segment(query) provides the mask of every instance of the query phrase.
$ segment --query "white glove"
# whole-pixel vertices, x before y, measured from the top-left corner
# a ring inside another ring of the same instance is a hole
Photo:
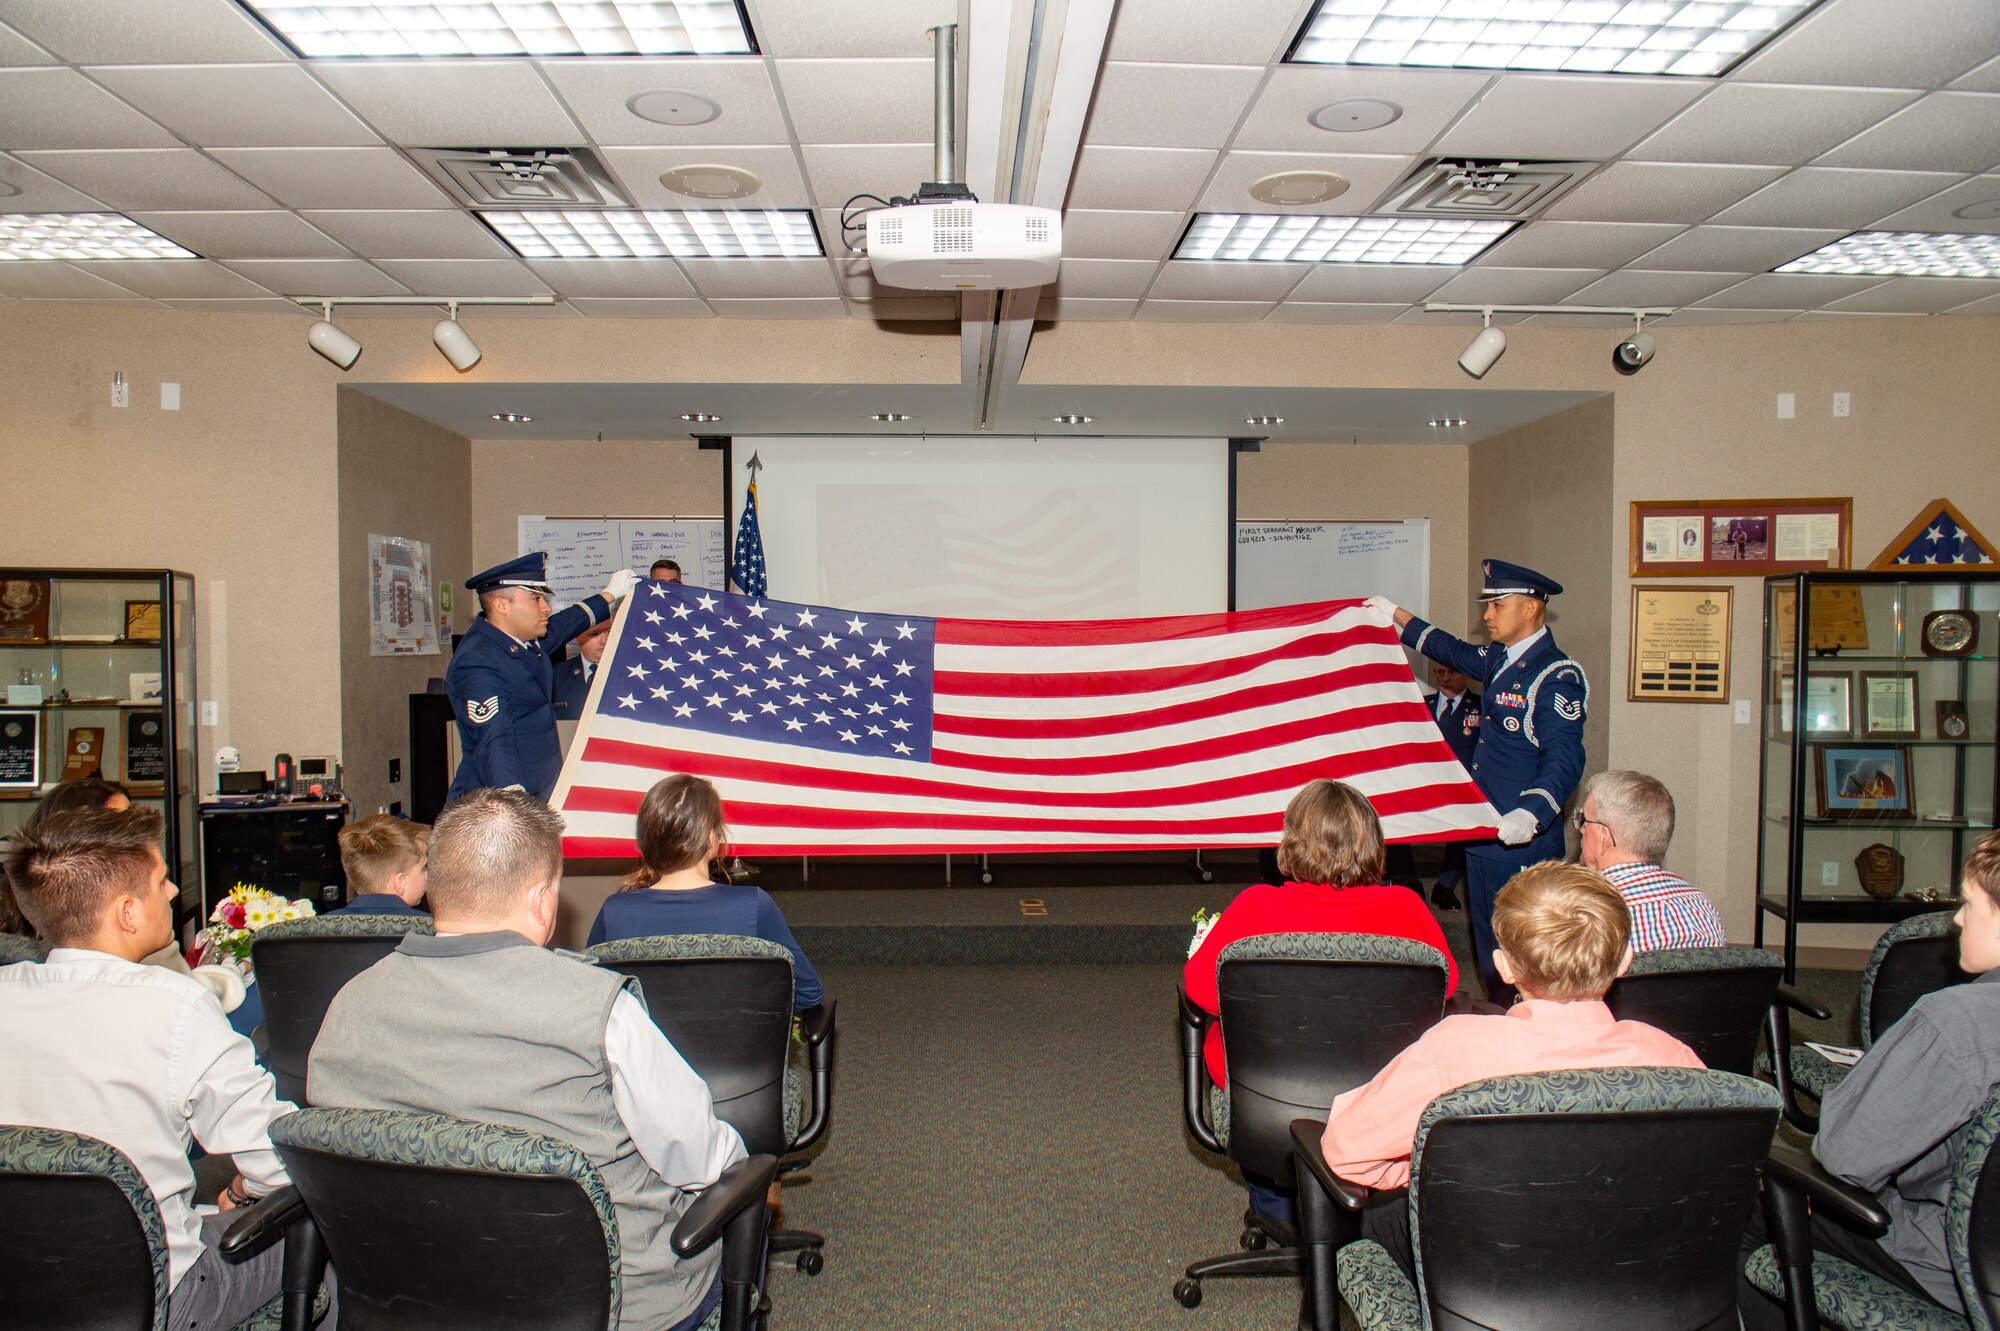
[[[612,574],[601,594],[614,605],[632,592],[639,580],[638,574],[629,569],[620,569]]]
[[[1511,846],[1523,845],[1532,840],[1537,830],[1536,817],[1526,809],[1517,809],[1502,816],[1498,826],[1498,835],[1502,843]]]
[[[1378,596],[1372,596],[1365,599],[1364,603],[1367,607],[1380,615],[1393,626],[1395,620],[1395,613],[1398,608],[1395,604],[1386,598]]]

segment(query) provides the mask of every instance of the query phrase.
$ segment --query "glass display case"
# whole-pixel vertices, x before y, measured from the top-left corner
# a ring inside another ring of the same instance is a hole
[[[1765,579],[1757,944],[1763,944],[1767,914],[1782,921],[1787,977],[1795,974],[1799,925],[1826,922],[1884,923],[1956,904],[1957,867],[1974,841],[1995,827],[1996,755],[2000,721],[2000,574],[1971,571],[1932,575],[1842,572],[1789,574]]]
[[[199,867],[196,857],[194,584],[191,575],[165,570],[87,570],[0,568],[0,684],[6,691],[0,707],[0,837],[22,826],[45,791],[65,778],[96,774],[125,783],[136,803],[160,809],[166,819],[162,855],[182,894],[177,926],[199,909]]]

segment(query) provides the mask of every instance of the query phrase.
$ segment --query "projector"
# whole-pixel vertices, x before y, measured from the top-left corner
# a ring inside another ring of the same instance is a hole
[[[885,286],[942,291],[1029,288],[1053,283],[1059,273],[1061,253],[1061,215],[1055,208],[956,201],[948,204],[918,204],[877,209],[866,213],[867,251],[874,277]]]

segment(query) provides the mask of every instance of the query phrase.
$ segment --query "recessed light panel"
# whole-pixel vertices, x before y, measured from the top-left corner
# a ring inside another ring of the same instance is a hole
[[[666,210],[600,211],[568,210],[521,212],[487,210],[477,213],[517,254],[530,259],[639,258],[819,257],[824,254],[809,211]]]
[[[323,58],[675,55],[747,54],[757,51],[735,0],[242,0],[302,57]]]
[[[0,214],[0,260],[65,260],[190,259],[200,257],[122,215],[106,213],[40,214]]]
[[[1321,0],[1287,58],[1305,63],[1533,70],[1650,75],[1713,76],[1719,74],[1812,7],[1818,0],[1766,0],[1760,4],[1729,0]]]
[[[1792,273],[1985,278],[2000,277],[2000,236],[1980,234],[1944,234],[1897,232],[1858,232],[1774,269],[1779,273]]]
[[[1331,262],[1463,266],[1513,228],[1512,221],[1483,220],[1328,217],[1254,214],[1202,213],[1191,224],[1172,258],[1184,260]]]

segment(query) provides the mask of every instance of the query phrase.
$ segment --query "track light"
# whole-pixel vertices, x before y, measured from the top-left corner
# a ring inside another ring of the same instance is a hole
[[[350,369],[363,350],[360,342],[331,323],[331,305],[323,306],[325,318],[314,322],[308,330],[307,341],[313,350],[342,370]]]
[[[1457,362],[1467,374],[1476,379],[1482,378],[1505,352],[1508,343],[1503,329],[1491,326],[1492,310],[1483,310],[1483,328],[1467,346]]]
[[[468,371],[479,362],[482,354],[480,348],[457,321],[457,303],[452,301],[449,306],[449,317],[438,322],[433,328],[433,342],[458,371]]]
[[[1651,361],[1656,351],[1656,340],[1652,334],[1643,331],[1643,316],[1635,316],[1635,333],[1614,346],[1611,359],[1614,370],[1623,375],[1632,375]]]

